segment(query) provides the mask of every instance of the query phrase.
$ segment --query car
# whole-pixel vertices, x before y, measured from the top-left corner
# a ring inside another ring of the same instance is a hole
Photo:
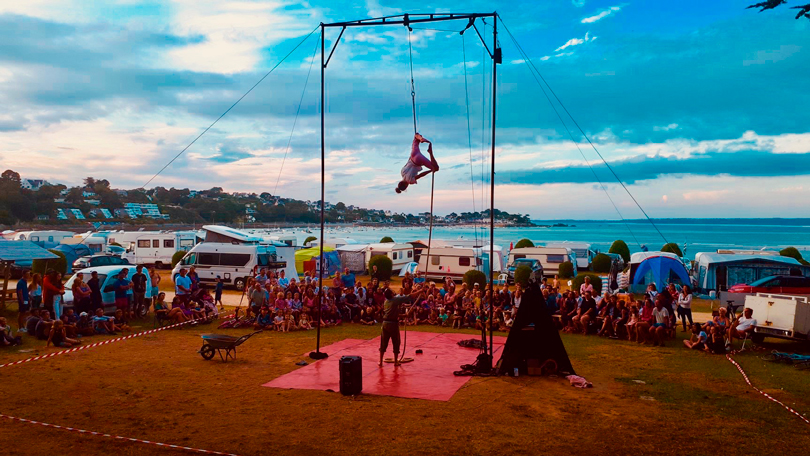
[[[65,284],[64,309],[74,308],[72,288],[78,273],[82,273],[84,282],[90,280],[92,272],[97,272],[99,280],[102,297],[102,303],[105,314],[115,314],[115,295],[114,291],[104,291],[113,284],[117,276],[127,265],[116,265],[114,266],[104,266],[92,267],[79,270],[72,276],[68,280]],[[151,298],[151,279],[148,273],[146,276],[147,280],[146,287],[146,298]],[[134,267],[129,267],[127,278],[131,280],[136,271]],[[132,290],[130,290],[127,295],[132,296]]]
[[[540,271],[538,275],[542,277],[543,271],[543,267],[539,260],[535,259],[527,258],[517,258],[508,268],[508,278],[510,282],[514,282],[514,277],[516,269],[520,266],[526,266],[530,268],[532,272]]]
[[[119,256],[104,254],[95,254],[93,255],[83,256],[74,261],[73,266],[74,271],[86,268],[103,266],[132,265],[129,261]]]
[[[781,275],[765,277],[749,284],[738,284],[729,288],[729,293],[764,293],[775,294],[798,295],[810,295],[810,277]]]

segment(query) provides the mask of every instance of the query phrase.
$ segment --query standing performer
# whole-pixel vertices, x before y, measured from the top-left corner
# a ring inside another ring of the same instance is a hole
[[[432,143],[416,132],[413,140],[411,153],[408,161],[401,171],[403,180],[399,182],[395,190],[398,194],[407,189],[409,185],[417,183],[417,180],[431,173],[439,171],[439,166],[433,154],[432,147]],[[425,142],[429,144],[428,149],[429,159],[420,152],[419,144]],[[428,170],[420,173],[423,166]]]
[[[392,289],[388,288],[383,292],[386,299],[384,304],[382,328],[379,366],[383,367],[383,358],[388,346],[389,340],[393,343],[394,361],[395,366],[399,366],[400,336],[399,327],[400,305],[407,303],[412,303],[414,300],[414,295],[394,296]]]

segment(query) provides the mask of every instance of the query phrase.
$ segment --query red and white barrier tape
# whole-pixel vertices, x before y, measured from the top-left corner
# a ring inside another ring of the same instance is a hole
[[[189,324],[193,322],[201,320],[201,318],[171,325],[170,325],[125,336],[107,340],[87,345],[83,345],[60,351],[8,363],[4,364],[0,364],[0,368],[22,364],[38,360],[50,358],[55,356],[84,350],[112,343],[130,339]],[[227,319],[234,315],[229,315],[222,318]]]
[[[739,371],[748,385],[768,399],[782,406],[791,413],[795,415],[807,424],[810,424],[810,420],[795,410],[773,397],[758,388],[752,384],[749,378],[742,368],[731,356],[727,354],[726,357]]]
[[[52,424],[7,415],[0,413],[0,418],[6,418],[13,421],[17,421],[32,424],[69,431],[82,434],[104,437],[137,443],[152,445],[160,447],[176,449],[199,453],[226,456],[239,456],[232,453],[228,453],[201,449],[171,444],[156,442],[147,440],[121,436],[99,432]]]

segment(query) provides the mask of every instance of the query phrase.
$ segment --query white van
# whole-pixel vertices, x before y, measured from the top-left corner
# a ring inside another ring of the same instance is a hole
[[[117,241],[127,250],[121,256],[132,264],[138,264],[153,265],[158,269],[165,267],[171,267],[173,255],[177,252],[177,237],[174,233],[166,232],[139,232],[136,236],[129,235],[125,238],[129,241],[123,242]]]
[[[261,238],[252,236],[244,232],[226,227],[205,225],[202,229],[206,230],[206,240],[192,248],[172,270],[172,279],[178,275],[181,268],[187,269],[194,266],[202,284],[214,284],[218,275],[226,286],[234,286],[237,290],[242,291],[256,268],[281,269],[286,268],[286,262],[278,261],[275,245],[261,245]]]
[[[552,243],[546,243],[544,247],[564,248],[568,248],[572,250],[576,256],[576,260],[577,268],[584,271],[589,269],[593,259],[596,254],[591,248],[591,244],[565,241],[566,242]]]
[[[577,255],[569,248],[535,247],[526,247],[522,248],[512,249],[509,254],[507,264],[510,272],[514,266],[515,260],[523,258],[534,259],[539,261],[543,267],[543,275],[549,277],[559,274],[559,266],[566,261],[573,263],[573,273],[575,277],[577,273]]]

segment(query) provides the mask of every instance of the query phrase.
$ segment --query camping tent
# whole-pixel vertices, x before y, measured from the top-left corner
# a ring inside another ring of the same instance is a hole
[[[86,244],[60,244],[51,249],[62,252],[65,256],[67,264],[67,273],[73,272],[72,266],[75,261],[82,256],[93,255],[94,252]]]
[[[317,261],[320,254],[320,248],[308,248],[306,249],[302,249],[295,252],[295,266],[299,274],[303,275],[308,270],[314,276],[317,271]],[[327,263],[327,267],[325,272],[327,276],[333,274],[338,270],[340,264],[337,252],[330,256],[328,253],[334,252],[334,249],[330,247],[324,247],[325,256],[325,260]]]
[[[565,348],[546,305],[537,281],[533,280],[522,295],[521,303],[509,334],[500,360],[497,365],[499,373],[512,373],[516,367],[521,374],[528,374],[528,366],[540,367],[548,360],[553,360],[559,373],[575,374]]]
[[[364,273],[367,267],[365,259],[366,257],[366,244],[347,244],[336,249],[338,253],[342,267],[347,268],[354,273]]]
[[[713,290],[722,291],[736,284],[747,284],[765,277],[776,275],[809,275],[810,267],[802,265],[794,258],[778,256],[769,256],[753,254],[726,254],[701,252],[696,255],[696,266],[693,272],[693,276],[696,280],[698,290],[706,292]]]
[[[630,285],[631,291],[638,292],[642,292],[650,283],[654,283],[659,291],[669,283],[679,283],[683,285],[687,285],[691,284],[688,272],[680,258],[675,254],[663,252],[637,252],[631,256],[630,269]]]

